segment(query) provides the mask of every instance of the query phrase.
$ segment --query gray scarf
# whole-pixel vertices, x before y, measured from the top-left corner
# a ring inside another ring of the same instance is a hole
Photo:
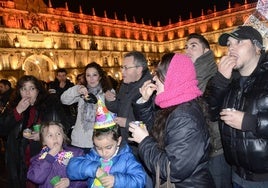
[[[87,131],[94,128],[95,119],[96,115],[97,104],[89,103],[85,102],[82,116],[83,130],[86,131]],[[98,99],[97,95],[102,92],[102,90],[100,84],[94,88],[88,87],[88,92],[94,94]]]
[[[210,50],[198,58],[197,59],[194,63],[195,68],[197,76],[198,84],[199,89],[203,92],[205,91],[207,83],[211,77],[215,75],[217,71],[217,65],[215,62],[214,55],[212,50]]]

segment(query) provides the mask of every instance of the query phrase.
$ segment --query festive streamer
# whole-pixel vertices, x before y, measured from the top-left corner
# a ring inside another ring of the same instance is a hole
[[[248,17],[246,21],[245,21],[243,25],[249,25],[253,27],[259,31],[262,36],[264,40],[267,39],[268,39],[268,27],[266,23],[268,19],[268,0],[258,0],[256,8],[256,12],[255,12]]]

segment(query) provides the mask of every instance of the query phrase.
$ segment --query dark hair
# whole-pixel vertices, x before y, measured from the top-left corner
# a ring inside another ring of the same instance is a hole
[[[133,51],[126,53],[124,56],[124,58],[133,56],[135,65],[138,66],[144,67],[143,68],[143,73],[147,71],[148,69],[147,61],[145,57],[141,52],[137,51]]]
[[[76,76],[76,80],[78,80],[81,76],[84,77],[85,77],[85,74],[83,73],[81,73]]]
[[[6,79],[1,79],[0,82],[1,83],[6,86],[7,84],[11,89],[11,85],[10,81],[9,81]]]
[[[176,53],[167,53],[163,55],[160,62],[159,63],[156,71],[156,75],[162,83],[164,83],[166,75],[169,65],[171,61],[171,60],[175,54]]]
[[[187,40],[187,41],[193,38],[194,38],[198,39],[200,43],[201,43],[204,48],[206,48],[210,49],[210,45],[208,41],[203,35],[195,33],[192,33],[188,35]]]
[[[164,149],[164,143],[165,137],[164,130],[166,126],[166,121],[169,115],[177,106],[176,104],[176,106],[172,106],[164,109],[158,110],[155,117],[154,125],[151,131],[152,136],[156,139],[158,143],[158,147],[161,149]],[[170,64],[171,60],[175,54],[176,53],[167,53],[163,55],[160,62],[159,63],[157,68],[156,75],[158,77],[160,81],[164,83],[164,82],[168,68]]]
[[[118,141],[118,140],[121,135],[120,127],[117,125],[112,126],[107,128],[99,129],[94,129],[92,139],[100,137],[103,137],[108,135],[112,135],[113,140]]]
[[[84,82],[82,82],[83,85],[86,80],[85,75],[85,73],[83,72],[79,74],[77,74],[76,79],[76,83],[77,85],[79,81],[80,82],[80,78],[83,78]],[[80,83],[80,84],[81,84],[82,83]]]
[[[22,98],[20,92],[20,90],[26,82],[30,82],[34,84],[34,85],[38,91],[38,93],[35,104],[33,104],[37,106],[41,104],[48,95],[48,91],[45,88],[41,81],[39,80],[35,77],[31,75],[23,75],[18,81],[15,88],[15,92],[13,94],[10,99],[10,105],[13,109],[17,105]]]
[[[67,74],[67,70],[63,68],[60,68],[56,70],[56,73],[58,73],[62,72]]]
[[[49,86],[49,85],[46,81],[42,80],[41,81],[41,82],[45,89],[48,90]]]
[[[54,121],[50,121],[48,122],[44,122],[41,124],[40,133],[40,140],[42,144],[44,140],[44,138],[45,128],[46,130],[49,126],[54,125],[58,126],[63,132],[63,144],[68,144],[66,145],[70,144],[70,140],[67,135],[65,131],[65,129],[63,125],[64,124],[59,123],[61,122]]]
[[[107,76],[107,77],[111,84],[114,90],[117,91],[118,90],[118,86],[119,84],[117,80],[115,79],[113,79],[115,78],[110,75]]]
[[[107,74],[98,63],[94,62],[92,62],[87,65],[86,66],[84,70],[85,73],[88,68],[95,68],[97,71],[101,79],[100,78],[100,82],[103,92],[107,92],[105,91],[110,90],[112,89],[112,85],[107,76]],[[87,81],[85,81],[85,86],[87,86]]]

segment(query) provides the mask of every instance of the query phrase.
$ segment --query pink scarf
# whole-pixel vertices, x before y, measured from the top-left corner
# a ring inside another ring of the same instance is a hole
[[[156,96],[155,103],[158,105],[162,108],[164,108],[180,104],[186,102],[196,98],[202,94],[201,90],[197,87],[198,82],[196,78],[196,74],[194,66],[191,60],[188,56],[181,54],[175,54],[172,59],[168,68],[164,84],[164,91]]]

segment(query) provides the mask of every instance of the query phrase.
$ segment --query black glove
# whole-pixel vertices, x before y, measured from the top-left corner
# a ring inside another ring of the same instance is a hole
[[[87,94],[89,95],[84,96],[84,101],[88,103],[91,103],[96,104],[98,100],[96,96],[94,94],[90,93]]]

